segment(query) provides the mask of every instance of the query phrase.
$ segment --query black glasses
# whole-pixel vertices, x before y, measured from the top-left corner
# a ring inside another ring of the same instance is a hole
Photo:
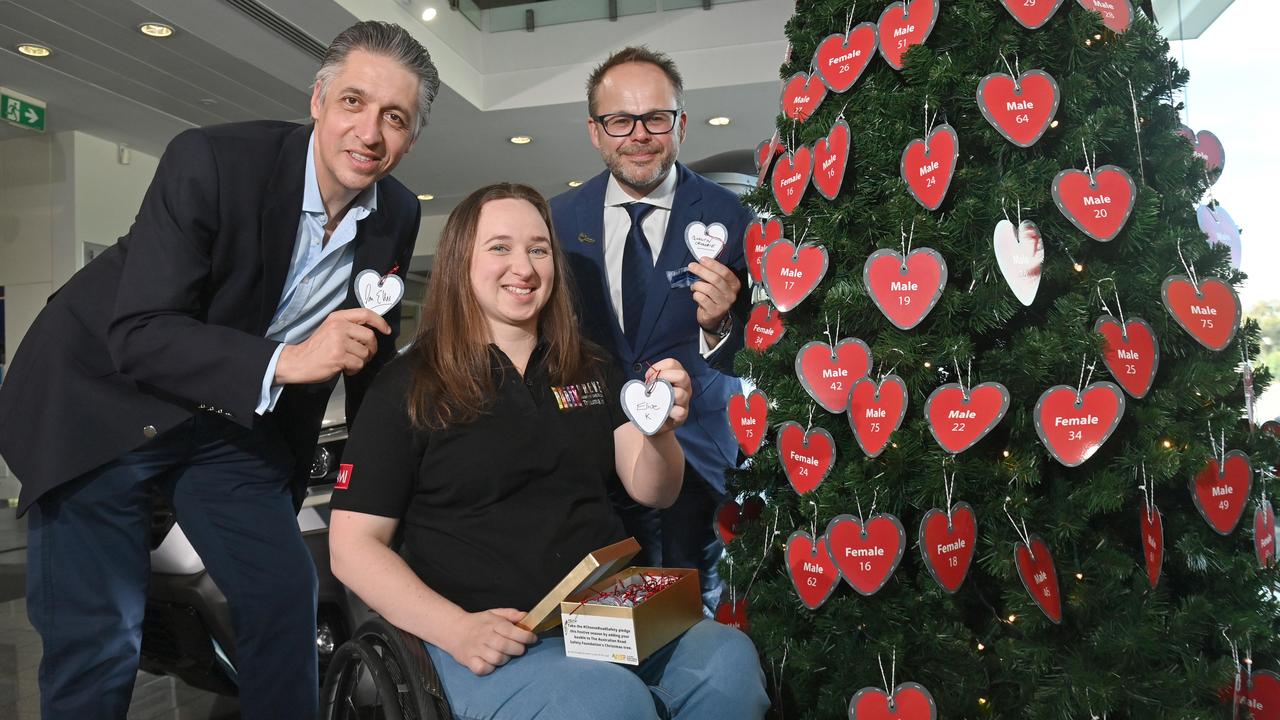
[[[612,137],[627,137],[633,133],[637,121],[641,122],[648,133],[658,135],[670,133],[673,129],[677,118],[681,111],[677,109],[670,110],[656,110],[640,115],[625,113],[613,113],[597,116],[593,118],[604,130],[606,134]]]

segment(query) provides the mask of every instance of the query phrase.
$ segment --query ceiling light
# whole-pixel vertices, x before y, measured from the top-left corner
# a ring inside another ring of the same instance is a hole
[[[420,201],[429,201],[434,199],[434,194],[424,193],[422,194],[418,194],[417,197]]]
[[[567,182],[568,187],[575,188],[582,186],[583,182],[579,180],[571,180]]]
[[[509,138],[509,141],[514,144],[520,145],[529,144],[532,140],[531,136],[523,135],[517,135]]]
[[[139,25],[139,31],[145,35],[156,38],[165,38],[174,35],[174,30],[172,26],[161,23],[150,22]]]
[[[716,126],[728,126],[731,122],[731,118],[724,116],[717,116],[711,118],[707,121],[709,125]]]
[[[437,14],[437,10],[433,7],[428,7],[422,12],[421,19],[425,22],[429,22],[435,19]]]
[[[47,47],[41,45],[29,43],[22,43],[17,46],[18,53],[31,57],[42,58],[47,57],[51,54],[51,50]]]

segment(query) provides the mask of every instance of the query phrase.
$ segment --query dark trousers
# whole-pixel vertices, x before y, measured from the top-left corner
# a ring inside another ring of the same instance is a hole
[[[686,464],[681,492],[672,507],[660,510],[646,507],[634,501],[616,480],[611,489],[611,498],[627,533],[635,537],[641,546],[641,550],[632,563],[637,566],[687,568],[697,569],[700,577],[703,603],[709,617],[715,612],[723,586],[716,566],[723,555],[723,547],[713,532],[714,513],[725,496],[713,488]]]
[[[27,587],[28,616],[44,642],[39,677],[43,720],[121,719],[126,716],[139,663],[139,651],[149,573],[151,494],[168,494],[178,523],[229,602],[235,639],[235,657],[242,718],[314,718],[319,710],[315,625],[317,583],[314,565],[299,532],[288,481],[293,462],[278,434],[265,419],[252,431],[213,416],[200,415],[115,461],[51,491],[33,505],[30,512]]]

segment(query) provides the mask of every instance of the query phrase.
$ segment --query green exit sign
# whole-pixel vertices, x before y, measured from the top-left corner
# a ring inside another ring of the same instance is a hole
[[[20,94],[8,89],[0,87],[0,117],[11,124],[44,133],[46,120],[46,104],[42,101]]]

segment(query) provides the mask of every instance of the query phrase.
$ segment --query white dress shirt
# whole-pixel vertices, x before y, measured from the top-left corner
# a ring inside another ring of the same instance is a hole
[[[661,252],[666,234],[676,187],[677,175],[673,168],[656,188],[642,199],[636,200],[626,193],[613,175],[609,176],[605,193],[603,222],[604,228],[604,253],[610,297],[615,316],[625,332],[621,279],[625,247],[631,227],[630,218],[624,206],[634,202],[643,202],[655,207],[642,219],[642,227],[652,253],[651,257],[655,265]]]

